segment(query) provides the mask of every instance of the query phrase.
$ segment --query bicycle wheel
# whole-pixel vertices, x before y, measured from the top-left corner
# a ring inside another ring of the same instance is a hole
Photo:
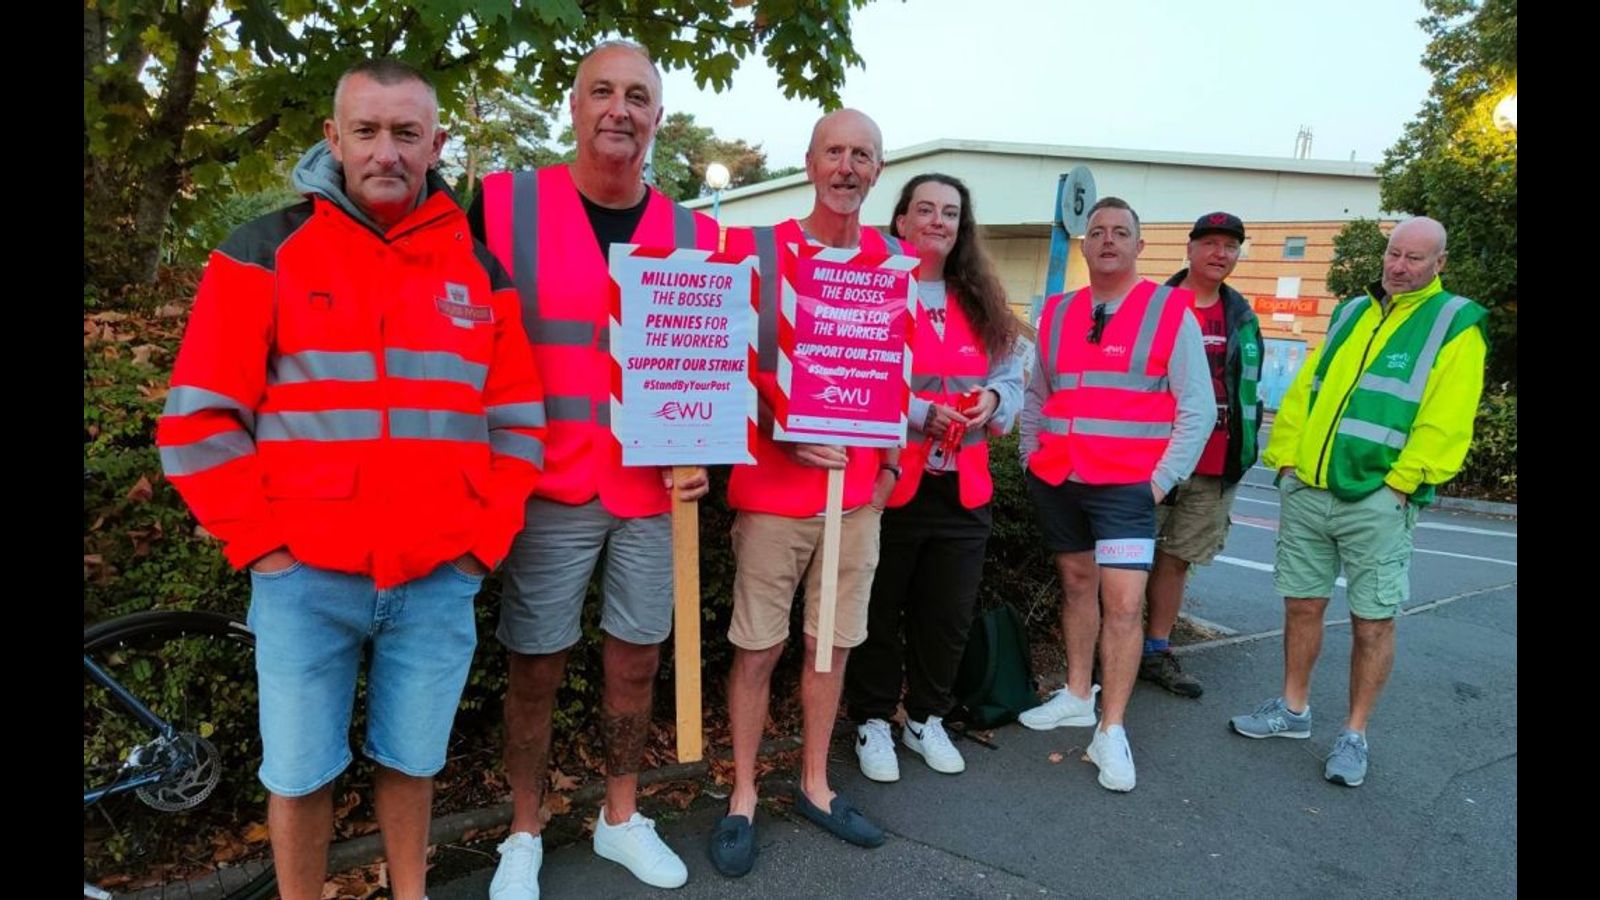
[[[117,898],[202,898],[252,900],[269,896],[274,882],[269,846],[265,839],[265,793],[255,775],[260,762],[253,636],[242,622],[221,614],[196,611],[156,611],[125,616],[84,629],[84,654],[178,733],[168,742],[138,718],[115,694],[85,674],[85,883],[113,892]],[[133,776],[161,771],[163,778],[136,790],[127,788]],[[112,791],[91,804],[87,799],[91,791],[111,787]]]

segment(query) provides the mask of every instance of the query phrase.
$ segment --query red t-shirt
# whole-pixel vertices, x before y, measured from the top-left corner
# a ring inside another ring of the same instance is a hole
[[[1201,331],[1218,408],[1215,429],[1209,438],[1195,469],[1195,474],[1219,477],[1224,473],[1228,443],[1229,407],[1224,378],[1227,350],[1227,331],[1224,305],[1220,300],[1207,307],[1194,309]]]

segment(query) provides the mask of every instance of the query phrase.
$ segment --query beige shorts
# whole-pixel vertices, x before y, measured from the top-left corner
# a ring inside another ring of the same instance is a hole
[[[733,611],[728,636],[731,643],[746,650],[763,650],[782,644],[789,635],[791,610],[798,585],[805,583],[804,633],[816,637],[818,628],[824,519],[820,516],[798,518],[742,511],[738,513],[731,531],[736,565]],[[834,646],[845,649],[860,645],[867,636],[867,615],[872,581],[879,558],[881,512],[865,504],[842,517]]]
[[[1207,565],[1223,548],[1230,526],[1230,513],[1239,484],[1225,485],[1220,477],[1196,475],[1178,486],[1174,505],[1157,504],[1157,550],[1192,564]]]

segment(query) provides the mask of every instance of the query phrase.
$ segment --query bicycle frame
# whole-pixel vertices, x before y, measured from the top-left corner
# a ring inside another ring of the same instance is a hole
[[[145,771],[125,779],[119,776],[111,785],[85,790],[84,805],[89,806],[108,796],[134,790],[164,780],[174,773],[185,771],[197,762],[181,741],[176,741],[177,731],[171,724],[161,719],[88,656],[84,654],[84,667],[90,678],[106,689],[141,722],[158,734],[157,740],[140,746],[131,752],[122,770],[138,765],[138,751],[151,746],[159,746],[172,752],[164,765],[145,765]]]

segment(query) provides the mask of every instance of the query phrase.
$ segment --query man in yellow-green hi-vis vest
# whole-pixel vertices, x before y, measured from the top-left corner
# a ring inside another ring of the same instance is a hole
[[[1353,636],[1349,714],[1325,762],[1325,779],[1354,788],[1364,781],[1368,765],[1367,722],[1393,665],[1395,615],[1409,596],[1409,569],[1418,512],[1461,467],[1469,447],[1484,377],[1486,308],[1443,289],[1440,276],[1446,261],[1446,229],[1436,220],[1420,217],[1401,222],[1389,236],[1380,282],[1334,309],[1325,346],[1307,359],[1278,412],[1263,462],[1279,471],[1281,511],[1275,570],[1275,589],[1285,597],[1285,677],[1282,695],[1229,722],[1241,736],[1307,738],[1311,735],[1310,680],[1321,644],[1324,613],[1342,563],[1345,570]]]

